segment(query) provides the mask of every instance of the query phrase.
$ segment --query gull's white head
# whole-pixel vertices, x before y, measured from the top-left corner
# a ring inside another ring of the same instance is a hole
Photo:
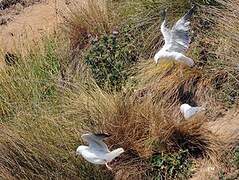
[[[82,155],[82,151],[83,152],[90,147],[82,145],[78,147],[76,151],[76,155]]]
[[[189,109],[191,108],[191,106],[187,104],[183,104],[180,106],[180,110],[182,114],[183,113]]]

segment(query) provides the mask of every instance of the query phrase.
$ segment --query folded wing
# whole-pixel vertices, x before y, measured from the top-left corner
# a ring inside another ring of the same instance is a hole
[[[89,134],[84,134],[81,136],[83,140],[87,142],[88,143],[90,148],[97,151],[102,151],[106,153],[110,152],[107,146],[103,141],[105,138],[109,136],[106,134],[95,134],[87,133]]]

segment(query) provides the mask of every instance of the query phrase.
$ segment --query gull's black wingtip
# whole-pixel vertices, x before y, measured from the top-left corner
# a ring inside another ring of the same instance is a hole
[[[168,8],[163,8],[165,9],[161,10],[160,14],[162,18],[162,20],[165,20],[166,19],[167,9]]]
[[[191,18],[191,17],[196,10],[197,6],[196,4],[193,4],[190,10],[185,14],[184,18],[187,19]]]
[[[94,133],[95,136],[105,138],[112,136],[111,135],[107,133]]]
[[[194,3],[193,5],[192,3],[191,10],[190,8],[189,12],[194,13],[196,10],[198,6],[198,5]]]
[[[197,7],[196,3],[195,5],[194,3],[191,8],[191,9],[193,12],[196,11]]]

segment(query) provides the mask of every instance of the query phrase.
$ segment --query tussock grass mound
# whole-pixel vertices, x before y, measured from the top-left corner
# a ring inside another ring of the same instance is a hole
[[[125,176],[136,178],[154,177],[159,173],[165,178],[172,178],[177,177],[181,174],[186,176],[185,169],[189,168],[186,162],[193,161],[193,159],[206,157],[212,160],[220,155],[221,141],[205,126],[206,116],[200,116],[187,122],[177,120],[181,118],[178,113],[172,113],[170,109],[161,105],[155,105],[150,98],[146,99],[140,103],[136,103],[132,101],[131,94],[112,93],[106,92],[99,87],[93,79],[86,77],[73,84],[64,87],[55,85],[54,93],[51,94],[51,99],[45,102],[43,97],[40,102],[36,103],[34,96],[29,96],[28,101],[28,106],[20,99],[18,100],[19,106],[25,107],[12,112],[11,116],[7,116],[9,120],[1,125],[1,149],[0,167],[4,167],[0,175],[5,178],[11,175],[17,178],[33,178],[44,179],[49,177],[62,179],[73,178],[91,179],[97,177],[96,179],[111,179],[115,173],[117,177]],[[123,147],[127,152],[117,159],[111,165],[115,168],[113,173],[108,172],[102,167],[95,167],[87,162],[82,158],[76,157],[75,150],[78,145],[83,143],[80,138],[81,134],[88,131],[93,132],[109,132],[112,136],[107,142],[111,148]],[[34,75],[37,71],[33,68],[29,68],[27,72],[34,76],[28,76],[29,80],[36,80]],[[23,68],[28,69],[20,64],[14,68],[8,70],[14,72]],[[158,158],[164,159],[161,171]],[[173,161],[179,157],[180,161],[175,165]],[[48,62],[49,58],[43,58],[41,62]],[[28,65],[32,65],[36,61],[28,61]],[[39,96],[43,91],[37,91]],[[179,169],[182,164],[185,168]],[[49,69],[45,69],[46,72],[41,74],[47,73]],[[171,174],[167,174],[170,170]]]
[[[107,6],[107,1],[105,0],[88,0],[90,1],[80,2],[71,2],[74,4],[69,8],[69,12],[65,17],[66,23],[64,26],[65,30],[68,32],[71,45],[72,49],[76,49],[77,48],[81,49],[85,48],[88,44],[90,39],[100,35],[105,34],[111,33],[114,26],[117,22],[109,8]]]
[[[189,68],[182,64],[176,62],[172,61],[162,61],[160,64],[156,65],[152,62],[148,61],[144,61],[135,68],[135,74],[133,78],[136,84],[135,88],[132,93],[133,94],[133,98],[136,102],[140,102],[144,99],[151,98],[154,103],[158,103],[170,109],[175,113],[179,113],[179,108],[181,104],[186,103],[196,106],[200,105],[206,107],[208,110],[207,115],[214,117],[218,115],[218,111],[222,108],[222,103],[216,100],[214,96],[214,90],[215,86],[220,86],[223,82],[218,81],[218,78],[221,77],[221,74],[215,74],[210,76],[207,74],[205,74],[200,70],[196,68]]]
[[[95,88],[93,90],[81,91],[76,89],[77,95],[68,101],[69,104],[65,107],[72,107],[65,112],[71,117],[84,117],[81,122],[89,125],[85,131],[106,132],[112,135],[107,142],[112,149],[119,147],[123,147],[126,151],[122,156],[112,163],[117,178],[139,178],[154,177],[155,169],[159,168],[150,163],[156,158],[162,156],[163,159],[170,154],[176,153],[174,157],[176,160],[181,151],[187,151],[187,157],[175,165],[166,158],[165,163],[161,164],[162,168],[167,163],[171,165],[172,169],[183,164],[187,161],[199,158],[208,158],[217,163],[222,153],[221,146],[225,142],[221,142],[208,128],[205,123],[207,120],[205,115],[196,117],[190,121],[186,122],[177,120],[181,119],[180,115],[171,111],[171,109],[160,104],[156,105],[150,98],[146,98],[138,104],[128,95],[110,95],[99,89]],[[169,176],[168,172],[171,167],[167,166],[163,169],[158,171],[165,178],[174,178],[181,173],[185,175],[186,171],[175,172],[174,170]],[[79,111],[73,111],[76,107]],[[87,92],[87,97],[84,93]]]
[[[1,71],[1,105],[1,119],[0,162],[0,177],[4,179],[11,177],[21,179],[45,179],[49,178],[58,179],[75,179],[79,178],[86,179],[91,179],[97,177],[97,179],[111,179],[112,176],[105,171],[99,168],[95,169],[92,165],[79,158],[76,158],[75,149],[81,143],[80,136],[83,132],[83,123],[78,116],[75,122],[72,118],[69,122],[64,114],[62,106],[63,98],[61,92],[62,88],[58,80],[60,70],[54,42],[46,42],[46,46],[42,53],[32,52],[31,57],[20,58],[17,64],[13,67],[7,67],[6,71]]]
[[[28,115],[28,117],[22,116],[23,119],[18,118],[18,124],[15,123],[14,126],[1,126],[1,151],[0,166],[4,168],[3,174],[5,170],[11,175],[17,178],[22,179],[28,178],[33,179],[45,179],[49,178],[58,179],[75,179],[79,178],[86,179],[91,179],[97,177],[97,179],[110,179],[111,175],[104,170],[99,168],[95,168],[91,165],[87,163],[82,159],[76,157],[74,150],[80,142],[80,132],[77,126],[73,127],[64,120],[45,115],[39,116],[37,118],[32,115]],[[6,178],[4,174],[1,175]]]
[[[138,61],[139,53],[139,49],[136,43],[134,34],[129,31],[131,27],[127,26],[122,26],[118,25],[120,20],[118,16],[115,13],[111,6],[111,2],[104,0],[91,0],[81,4],[73,3],[73,6],[69,8],[70,13],[64,16],[66,21],[64,26],[65,32],[68,36],[69,40],[69,47],[66,48],[69,53],[69,57],[61,60],[61,64],[63,75],[67,79],[74,77],[82,70],[82,66],[90,71],[98,84],[101,88],[108,89],[111,91],[117,90],[121,90],[125,84],[130,73],[127,71]]]

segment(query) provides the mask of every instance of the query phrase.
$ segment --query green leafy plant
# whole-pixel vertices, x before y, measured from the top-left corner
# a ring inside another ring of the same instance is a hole
[[[92,41],[92,46],[88,52],[85,56],[85,63],[89,66],[94,78],[95,78],[98,85],[103,88],[107,88],[111,90],[120,90],[125,84],[129,74],[128,74],[127,70],[133,65],[137,62],[139,54],[137,51],[137,47],[133,44],[133,37],[129,32],[128,34],[127,29],[117,34],[104,35],[98,39]]]
[[[239,168],[239,146],[238,146],[235,152],[235,160],[234,161],[237,168]]]
[[[153,168],[153,171],[150,173],[154,174],[154,179],[172,179],[179,178],[179,179],[184,177],[184,178],[188,176],[190,171],[189,170],[192,164],[192,161],[188,158],[190,157],[189,154],[188,150],[179,150],[178,152],[170,154],[161,153],[157,155],[154,155],[150,160],[150,162]]]

